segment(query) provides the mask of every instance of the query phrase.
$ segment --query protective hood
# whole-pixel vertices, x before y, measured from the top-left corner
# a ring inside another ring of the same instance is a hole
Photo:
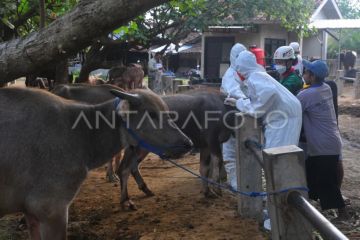
[[[242,85],[244,85],[237,74],[235,70],[235,61],[238,56],[241,52],[246,50],[246,49],[243,44],[237,43],[232,47],[232,48],[230,52],[230,60],[231,64],[230,66],[225,73],[222,79],[222,83],[221,88],[222,92],[226,93],[227,95],[235,98],[239,98],[245,96],[246,92],[245,86]]]
[[[251,52],[245,51],[240,53],[236,61],[236,70],[245,77],[248,88],[248,98],[239,98],[236,102],[237,109],[256,118],[261,118],[265,131],[265,148],[293,145],[297,145],[298,144],[302,120],[302,109],[299,100],[288,90],[277,81],[265,72],[264,68],[256,63],[255,57]]]
[[[232,48],[230,52],[230,68],[231,66],[234,70],[235,68],[235,63],[236,59],[241,52],[246,50],[245,46],[239,43],[236,43]]]
[[[245,77],[246,78],[248,78],[249,77],[251,73],[258,72],[265,72],[265,70],[261,65],[257,64],[255,55],[252,53],[246,50],[244,51],[242,51],[238,56],[235,61],[235,70]]]

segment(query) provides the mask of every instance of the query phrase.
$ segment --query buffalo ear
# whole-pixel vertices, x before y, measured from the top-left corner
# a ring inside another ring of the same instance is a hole
[[[140,94],[134,94],[128,93],[114,89],[111,89],[110,92],[115,96],[120,98],[121,99],[127,100],[130,104],[139,105],[141,104],[141,99],[139,95]]]

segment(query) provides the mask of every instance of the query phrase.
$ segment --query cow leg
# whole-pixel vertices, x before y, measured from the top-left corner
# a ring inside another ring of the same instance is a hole
[[[113,175],[113,165],[112,167],[113,157],[106,165],[106,180],[109,182],[114,182]]]
[[[209,178],[218,183],[220,183],[220,168],[221,170],[220,162],[220,158],[217,156],[213,154],[210,154],[210,171]],[[219,196],[223,195],[222,194],[221,190],[219,187],[215,186],[211,186],[210,188],[212,192]]]
[[[113,160],[114,162],[118,162],[121,160],[117,160],[120,158],[119,154],[121,153],[117,154],[107,163],[106,178],[108,182],[115,182],[119,180],[119,179],[115,173],[114,171],[113,164]]]
[[[120,178],[120,193],[121,191],[120,203],[123,210],[135,210],[137,209],[134,203],[130,200],[127,187],[128,181],[131,171],[132,166],[132,162],[137,160],[136,152],[134,151],[133,147],[129,147],[125,149],[123,158],[117,171],[117,173]]]
[[[41,240],[40,231],[40,223],[38,219],[32,215],[30,214],[25,214],[25,217],[31,240]]]
[[[200,151],[200,174],[202,177],[209,178],[210,174],[210,165],[211,161],[210,150],[209,148],[201,148]],[[203,181],[203,193],[205,196],[206,197],[214,197],[214,195],[211,191],[207,182]]]
[[[115,168],[114,173],[115,171],[115,174],[119,168],[121,160],[122,154],[120,151],[114,158],[114,164]],[[116,173],[115,175],[117,177],[118,181],[119,179]]]
[[[211,167],[210,172],[211,179],[218,183],[221,183],[221,169],[224,168],[223,160],[222,156],[221,145],[219,142],[213,142],[210,146],[211,151],[210,158],[211,163],[210,164]],[[214,186],[211,187],[211,188],[215,194],[222,196],[221,188]]]
[[[137,161],[132,161],[132,165],[131,172],[132,176],[134,177],[139,189],[146,194],[146,196],[150,197],[155,195],[147,186],[145,182],[140,173],[139,168],[140,163],[144,160],[148,153],[148,152],[139,148],[137,151],[136,155],[138,156]]]
[[[53,240],[66,240],[66,236],[68,216],[68,211],[67,207],[63,207],[58,210],[49,214],[45,217],[47,218],[41,220],[40,229],[41,239],[44,240],[50,239]]]

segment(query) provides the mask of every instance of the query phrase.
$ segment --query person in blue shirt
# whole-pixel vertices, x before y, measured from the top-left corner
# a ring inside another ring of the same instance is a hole
[[[336,117],[332,92],[329,85],[325,84],[325,79],[328,75],[328,67],[323,61],[319,60],[312,62],[303,60],[304,70],[303,77],[306,83],[310,86],[300,92],[297,96],[301,103],[303,114],[303,125],[307,146],[306,172],[309,191],[309,198],[315,200],[320,199],[320,205],[323,210],[338,208],[338,213],[339,219],[344,219],[348,218],[348,214],[345,208],[345,204],[338,183],[338,174],[337,169],[341,153],[342,143]]]

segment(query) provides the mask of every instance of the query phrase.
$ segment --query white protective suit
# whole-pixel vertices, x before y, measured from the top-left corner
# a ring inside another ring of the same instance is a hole
[[[235,69],[235,61],[238,56],[240,52],[241,52],[247,49],[240,43],[236,43],[232,48],[230,52],[230,66],[225,73],[222,79],[221,91],[228,95],[228,97],[232,97],[237,99],[245,96],[244,91],[246,92],[246,88],[242,83]],[[232,188],[237,189],[236,163],[236,143],[235,139],[232,135],[229,140],[222,145],[223,147],[222,151],[225,164],[225,169],[227,173],[228,184],[230,184]]]
[[[300,54],[299,54],[295,57],[297,57],[297,63],[298,64],[294,65],[294,69],[299,72],[300,78],[303,74],[303,69],[302,58]]]
[[[227,70],[222,78],[221,91],[225,93],[230,97],[237,98],[244,97],[244,87],[242,84],[241,80],[240,80],[235,68],[235,61],[239,54],[246,49],[242,44],[238,43],[236,43],[232,48],[230,52],[230,66]]]
[[[290,145],[298,145],[299,138],[302,122],[302,112],[301,105],[297,98],[289,91],[277,81],[265,72],[264,68],[256,63],[255,55],[248,51],[242,51],[239,55],[235,62],[237,72],[244,76],[248,89],[248,98],[241,98],[236,101],[236,106],[240,111],[248,114],[254,117],[262,119],[263,126],[265,127],[265,148],[276,147]]]

